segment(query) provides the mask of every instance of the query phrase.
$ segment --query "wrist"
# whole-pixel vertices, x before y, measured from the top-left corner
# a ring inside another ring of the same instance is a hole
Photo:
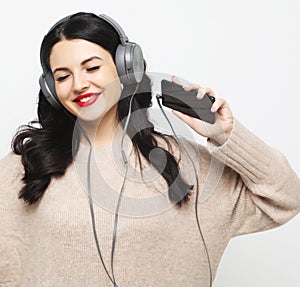
[[[231,127],[224,131],[220,134],[217,134],[209,138],[209,140],[211,140],[218,144],[218,145],[222,145],[226,143],[232,132],[233,128],[233,126],[231,126]]]

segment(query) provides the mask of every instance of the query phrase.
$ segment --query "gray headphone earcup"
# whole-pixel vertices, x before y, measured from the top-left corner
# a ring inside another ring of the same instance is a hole
[[[60,103],[56,97],[54,80],[52,74],[50,73],[44,73],[46,74],[42,74],[39,79],[39,84],[42,92],[47,100],[55,109],[59,109],[61,108],[61,104]]]
[[[116,51],[115,60],[116,65],[119,76],[122,83],[125,84],[139,83],[142,80],[144,72],[144,61],[142,51],[139,45],[129,42],[125,45],[119,44]]]
[[[145,68],[145,64],[143,56],[141,47],[139,45],[135,44],[134,49],[132,52],[133,53],[132,68],[136,82],[141,82],[144,74]]]
[[[116,51],[115,58],[115,62],[118,74],[122,83],[126,82],[127,79],[126,74],[125,54],[125,46],[119,44]]]

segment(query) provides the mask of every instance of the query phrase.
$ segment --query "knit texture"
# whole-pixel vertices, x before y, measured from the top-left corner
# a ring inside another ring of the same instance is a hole
[[[129,157],[129,167],[120,207],[114,261],[114,272],[116,281],[119,287],[145,286],[209,286],[209,271],[204,246],[197,227],[195,213],[196,182],[192,158],[199,181],[198,215],[209,254],[214,278],[222,255],[230,239],[238,235],[261,231],[279,226],[291,219],[300,211],[300,180],[281,153],[265,144],[235,119],[233,132],[225,144],[219,147],[209,140],[207,147],[185,140],[181,141],[185,148],[181,150],[180,168],[183,178],[194,187],[189,203],[180,208],[174,205],[168,198],[167,186],[162,177],[143,159],[143,172],[141,176],[130,142],[126,147]],[[6,287],[17,286],[25,287],[68,286],[113,286],[104,270],[98,255],[93,235],[87,188],[87,168],[89,147],[82,144],[74,161],[62,178],[52,180],[40,203],[27,207],[23,201],[18,199],[18,193],[22,186],[23,167],[19,156],[10,153],[0,161],[0,286]],[[123,181],[125,171],[118,145],[95,149],[92,156],[91,167],[91,188],[97,231],[101,252],[107,268],[110,273],[111,249],[115,208]],[[174,146],[174,154],[179,157],[178,149]]]

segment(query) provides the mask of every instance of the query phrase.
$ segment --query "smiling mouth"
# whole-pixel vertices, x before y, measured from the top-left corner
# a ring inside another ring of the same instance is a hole
[[[91,105],[98,99],[101,94],[102,93],[89,93],[87,94],[81,95],[75,98],[73,101],[75,103],[79,106],[82,107],[90,106]]]

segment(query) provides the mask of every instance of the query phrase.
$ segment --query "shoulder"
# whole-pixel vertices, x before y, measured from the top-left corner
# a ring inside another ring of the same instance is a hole
[[[2,158],[0,160],[0,182],[2,182],[5,178],[9,178],[13,179],[14,177],[18,177],[23,176],[23,174],[24,168],[21,160],[21,156],[17,155],[12,152],[10,152]]]
[[[21,189],[23,185],[22,179],[24,175],[24,168],[21,160],[21,156],[17,155],[12,152],[10,152],[1,159],[0,160],[0,200],[2,204],[4,204],[12,199],[16,200],[18,198],[18,194]]]

